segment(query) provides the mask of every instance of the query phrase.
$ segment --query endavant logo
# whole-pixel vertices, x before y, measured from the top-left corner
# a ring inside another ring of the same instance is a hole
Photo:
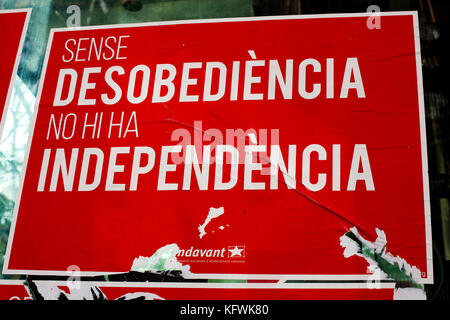
[[[241,259],[245,258],[245,246],[239,245],[234,245],[220,248],[195,248],[192,246],[188,249],[180,249],[176,255],[181,261],[184,258],[204,258],[227,259]]]
[[[231,258],[245,258],[245,246],[228,246],[228,257]]]

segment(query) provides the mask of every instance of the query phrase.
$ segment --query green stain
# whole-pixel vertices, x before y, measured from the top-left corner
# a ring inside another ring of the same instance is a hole
[[[395,281],[397,284],[401,284],[406,287],[410,287],[417,288],[424,290],[424,285],[418,283],[413,280],[412,276],[408,274],[403,264],[401,268],[398,262],[391,263],[382,257],[385,251],[385,247],[384,246],[380,253],[376,253],[374,249],[372,249],[367,246],[361,241],[350,231],[344,235],[359,244],[360,248],[360,253],[364,256],[369,258],[375,261],[380,269],[382,271],[391,279]]]
[[[208,283],[247,283],[247,280],[241,280],[225,279],[208,279]]]

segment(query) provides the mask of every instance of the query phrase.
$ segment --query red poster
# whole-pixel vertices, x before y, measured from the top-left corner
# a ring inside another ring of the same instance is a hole
[[[0,10],[0,36],[3,40],[0,52],[0,69],[2,73],[0,80],[0,136],[3,130],[4,120],[12,90],[15,76],[19,62],[23,44],[28,24],[29,16],[31,12],[31,9],[22,9],[18,10]]]
[[[0,300],[32,300],[32,299],[29,294],[24,285],[24,281],[18,280],[0,280]]]
[[[376,254],[392,265],[407,264],[406,273],[418,282],[432,282],[432,260],[425,127],[417,14],[412,12],[393,12],[374,17],[367,14],[356,14],[201,20],[52,30],[41,81],[32,136],[21,189],[8,244],[4,273],[65,275],[68,268],[75,265],[86,275],[158,269],[153,258],[173,255],[162,268],[181,269],[186,277],[250,279],[365,280],[374,267],[354,246],[368,247],[364,254]],[[371,18],[379,19],[379,28],[369,27]]]
[[[243,287],[239,288],[232,288],[228,287],[203,288],[187,287],[180,288],[160,287],[100,287],[104,295],[110,299],[132,299],[140,296],[144,296],[148,299],[161,300],[187,300],[191,299],[200,300],[393,300],[394,292],[393,288],[374,289],[362,288],[354,288],[348,289],[338,288],[330,289],[308,288],[304,289],[294,288],[247,288]]]
[[[14,280],[5,280],[0,285],[0,300],[32,300],[30,292],[34,294],[34,299],[55,300],[62,295],[71,300],[101,300],[131,300],[135,299],[158,300],[392,300],[394,296],[393,284],[385,284],[376,289],[370,289],[363,283],[356,283],[344,285],[328,284],[292,284],[283,287],[273,284],[263,287],[259,284],[221,283],[205,283],[199,284],[187,283],[183,284],[165,283],[141,283],[137,284],[129,283],[91,282],[37,281],[31,284],[32,288],[26,287],[24,281]],[[326,285],[327,289],[323,289]]]
[[[156,300],[224,300],[392,300],[394,295],[394,288],[370,289],[366,287],[353,286],[352,288],[346,288],[322,289],[310,284],[308,288],[277,288],[244,286],[211,286],[204,288],[188,285],[181,288],[176,288],[159,286],[155,287],[148,286],[142,287],[120,287],[104,286],[99,287],[105,296],[109,299],[130,299],[142,296]]]

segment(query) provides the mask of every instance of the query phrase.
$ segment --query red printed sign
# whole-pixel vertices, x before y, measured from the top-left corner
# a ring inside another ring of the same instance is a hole
[[[25,289],[24,281],[18,280],[0,280],[0,300],[32,300],[26,288]]]
[[[324,280],[367,279],[368,264],[363,257],[349,256],[342,236],[353,227],[370,247],[384,242],[387,251],[422,272],[422,282],[432,281],[431,238],[424,116],[417,14],[408,12],[381,14],[379,28],[370,27],[368,14],[206,20],[52,30],[42,78],[36,119],[19,201],[14,217],[5,263],[4,273],[65,275],[68,267],[75,265],[86,275],[145,269],[155,253],[176,251],[176,262],[188,267],[192,277],[275,279],[279,278]]]
[[[0,69],[2,73],[0,79],[0,136],[2,132],[4,124],[4,117],[6,113],[14,82],[15,75],[17,70],[25,34],[27,29],[29,17],[31,9],[23,9],[19,10],[0,10],[0,36],[3,40],[0,52]]]
[[[142,284],[103,282],[88,282],[68,283],[64,281],[35,281],[32,290],[28,289],[22,280],[4,280],[0,285],[0,300],[32,300],[30,292],[34,293],[34,299],[56,300],[62,295],[71,300],[131,300],[135,299],[140,300],[144,299],[149,300],[392,300],[394,296],[393,285],[385,285],[381,288],[375,289],[367,288],[365,284],[348,284],[343,287],[331,283],[328,289],[323,289],[323,284],[292,284],[287,287],[280,287],[275,284],[268,285],[263,288],[257,284],[241,284],[237,283],[217,284],[198,284],[187,283],[176,286],[171,283],[148,283]]]
[[[211,288],[189,287],[175,288],[165,287],[146,287],[142,288],[136,287],[100,287],[104,295],[110,299],[126,299],[130,300],[139,297],[146,297],[147,299],[162,300],[221,300],[393,300],[394,294],[394,289],[390,288],[385,288],[372,290],[364,287],[347,289],[339,288],[334,289],[306,288],[255,288],[248,288],[248,286],[244,286],[240,288],[231,288],[227,286]]]
[[[35,281],[36,295],[43,299],[56,299],[62,294],[70,300],[94,299],[121,300],[145,299],[150,300],[392,300],[396,294],[392,283],[376,289],[370,289],[363,283],[356,283],[343,285],[327,284],[327,288],[323,289],[326,284],[293,284],[281,286],[277,284],[266,284],[263,288],[261,284],[223,283],[177,283],[142,283],[136,284],[132,283],[94,282],[83,282],[76,284],[72,284],[72,288],[62,281]],[[230,309],[227,314],[232,314]]]

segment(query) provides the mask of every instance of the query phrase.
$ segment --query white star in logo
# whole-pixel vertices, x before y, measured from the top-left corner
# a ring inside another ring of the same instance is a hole
[[[242,255],[242,251],[245,249],[240,249],[236,246],[232,249],[228,248],[228,250],[231,254],[230,257],[239,256],[241,257]]]

